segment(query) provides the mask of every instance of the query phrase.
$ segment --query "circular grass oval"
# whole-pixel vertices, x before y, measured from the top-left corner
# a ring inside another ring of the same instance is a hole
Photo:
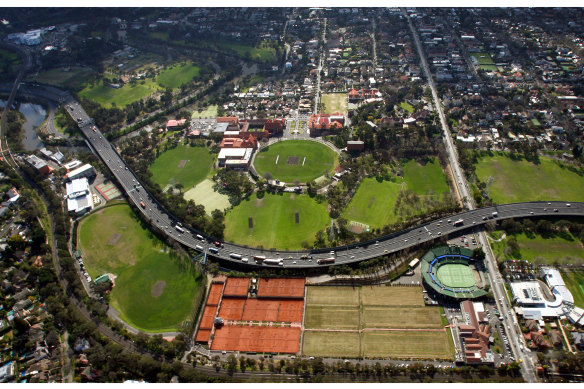
[[[105,273],[113,274],[115,287],[111,291],[110,302],[113,307],[120,312],[120,318],[137,329],[148,332],[159,332],[176,331],[184,320],[188,318],[193,308],[194,300],[202,281],[201,275],[182,269],[178,259],[172,258],[168,253],[168,247],[159,240],[147,229],[142,226],[128,204],[119,204],[102,209],[84,218],[79,225],[78,236],[78,247],[82,252],[85,266],[90,276],[95,279]]]
[[[265,194],[263,198],[258,199],[256,195],[250,196],[228,212],[225,219],[226,224],[225,233],[226,240],[239,244],[255,247],[284,249],[295,250],[307,245],[311,247],[314,242],[316,232],[326,227],[331,221],[324,204],[320,204],[308,196],[285,193],[283,194]]]
[[[332,172],[337,165],[338,157],[337,153],[330,148],[318,142],[302,140],[289,140],[276,143],[260,150],[257,154],[254,161],[254,166],[256,170],[265,179],[268,172],[273,178],[284,182],[291,183],[297,180],[300,182],[305,183],[315,179],[326,173]]]
[[[215,156],[211,154],[207,148],[180,144],[177,147],[169,149],[159,155],[149,169],[152,174],[152,180],[159,185],[164,190],[168,185],[182,184],[185,191],[193,187],[204,179],[209,173],[214,162]]]

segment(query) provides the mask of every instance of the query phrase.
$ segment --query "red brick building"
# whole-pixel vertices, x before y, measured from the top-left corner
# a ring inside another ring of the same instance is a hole
[[[326,114],[312,115],[310,119],[308,125],[312,136],[324,132],[328,132],[341,129],[344,125],[345,121],[345,117],[338,113],[333,114]]]
[[[361,89],[359,90],[353,89],[348,92],[348,98],[350,103],[356,103],[362,100],[364,100],[374,98],[381,97],[381,94],[378,89],[373,88],[371,89]]]

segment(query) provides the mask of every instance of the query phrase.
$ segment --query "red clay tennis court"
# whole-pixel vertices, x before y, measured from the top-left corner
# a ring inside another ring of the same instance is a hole
[[[197,342],[208,343],[211,334],[211,330],[209,329],[199,329],[195,341]]]
[[[291,297],[300,298],[304,297],[305,279],[281,278],[260,278],[258,288],[258,297]]]
[[[235,278],[229,277],[227,281],[223,294],[225,296],[247,296],[250,278]]]
[[[213,327],[213,323],[215,316],[217,308],[216,306],[206,306],[204,310],[203,316],[200,323],[199,328],[204,329],[210,329]]]
[[[269,300],[251,299],[247,299],[244,307],[243,316],[242,320],[261,321],[276,321],[278,313],[278,309],[280,302],[279,300]]]
[[[302,300],[281,300],[276,321],[281,322],[301,322],[302,320],[304,301]]]
[[[225,320],[242,320],[243,312],[246,299],[223,298],[219,312],[219,317]]]
[[[300,327],[272,327],[232,326],[226,325],[219,329],[216,329],[214,339],[211,346],[212,350],[244,351],[261,352],[296,353],[299,351]]]
[[[218,305],[220,300],[223,286],[223,284],[212,284],[210,290],[207,302],[207,305]]]

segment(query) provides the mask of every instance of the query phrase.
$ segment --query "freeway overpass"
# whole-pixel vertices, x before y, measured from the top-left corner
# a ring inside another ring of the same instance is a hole
[[[111,171],[127,196],[153,225],[169,237],[193,249],[203,252],[227,262],[251,268],[285,268],[304,269],[325,266],[318,264],[317,260],[335,257],[334,264],[350,264],[393,253],[455,233],[479,226],[497,219],[549,216],[584,216],[584,203],[550,202],[532,202],[507,204],[467,211],[369,241],[340,247],[305,251],[276,251],[251,248],[228,242],[222,242],[222,247],[217,247],[217,254],[210,251],[214,246],[215,239],[201,232],[184,226],[176,228],[177,219],[164,208],[143,186],[139,179],[94,124],[93,120],[89,117],[79,103],[68,97],[65,101],[68,112],[79,125],[82,132],[93,150]],[[280,259],[279,263],[269,265],[254,261],[252,256],[263,256],[270,259]],[[241,259],[231,257],[231,254],[238,254],[250,261],[242,263]],[[301,259],[304,254],[310,258]],[[196,236],[201,235],[202,239]]]

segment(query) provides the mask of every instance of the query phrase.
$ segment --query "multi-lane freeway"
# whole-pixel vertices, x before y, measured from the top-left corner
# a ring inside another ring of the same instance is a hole
[[[307,251],[275,251],[250,248],[227,242],[221,242],[219,246],[214,245],[215,239],[200,232],[179,224],[177,230],[177,220],[157,202],[155,198],[142,186],[141,182],[99,130],[80,104],[69,98],[65,103],[68,111],[74,120],[78,122],[82,132],[93,150],[113,173],[121,187],[128,197],[150,222],[171,238],[189,247],[206,253],[226,261],[252,267],[263,267],[306,268],[324,266],[318,264],[319,260],[334,258],[334,262],[330,262],[325,265],[353,263],[400,251],[417,245],[490,222],[497,219],[544,216],[584,216],[584,203],[548,202],[536,202],[508,204],[482,208],[453,215],[420,226],[379,238],[375,240],[347,246]],[[263,260],[254,260],[253,256],[260,256],[269,259],[279,259],[268,266]],[[238,258],[232,258],[232,253]],[[246,257],[248,262],[242,262]],[[212,249],[218,251],[213,254]]]

